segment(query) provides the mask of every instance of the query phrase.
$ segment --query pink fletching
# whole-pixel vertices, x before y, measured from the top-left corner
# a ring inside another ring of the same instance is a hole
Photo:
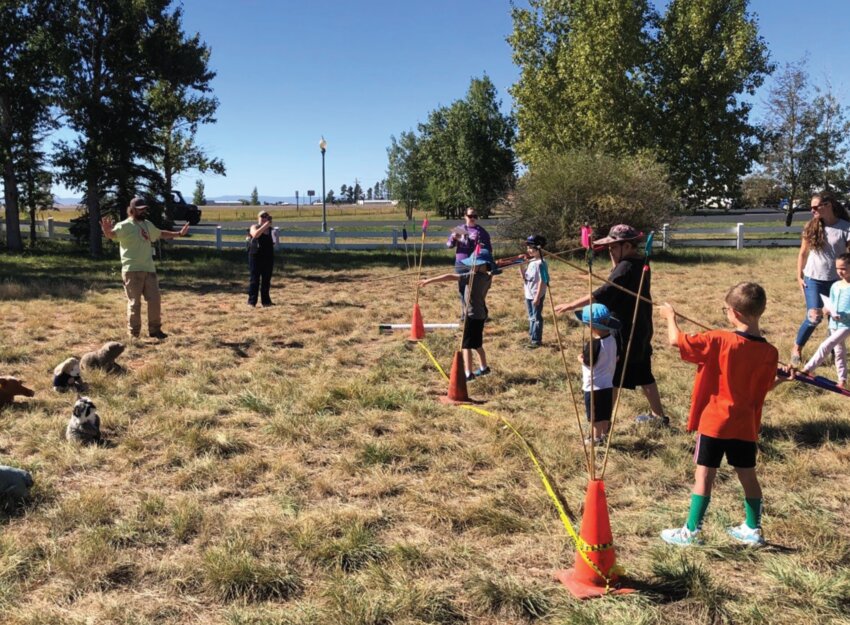
[[[591,244],[592,233],[592,229],[588,226],[581,226],[581,246],[584,248],[589,248]]]
[[[422,230],[424,233],[427,229],[428,225],[428,220],[429,219],[425,218],[422,225]]]
[[[474,255],[476,256],[480,255],[481,249],[481,248],[480,244],[477,244],[474,251]]]

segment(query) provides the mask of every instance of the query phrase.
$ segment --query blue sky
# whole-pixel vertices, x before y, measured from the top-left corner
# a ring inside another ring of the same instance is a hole
[[[200,130],[198,139],[210,153],[225,160],[228,176],[201,176],[194,172],[183,175],[176,187],[190,194],[198,177],[204,180],[208,197],[230,194],[249,195],[255,185],[263,196],[289,196],[312,189],[321,194],[321,159],[318,143],[323,134],[328,142],[326,165],[328,190],[358,179],[365,188],[386,176],[386,150],[391,136],[411,128],[435,108],[463,97],[471,79],[486,72],[496,85],[506,111],[513,105],[507,89],[519,76],[505,38],[511,32],[510,3],[505,0],[183,0],[186,31],[199,32],[212,50],[211,66],[218,74],[212,85],[219,100],[218,123]],[[750,3],[775,62],[795,61],[808,54],[810,76],[819,81],[828,77],[841,100],[850,104],[850,3],[845,0],[755,0]],[[62,189],[58,195],[76,195]]]

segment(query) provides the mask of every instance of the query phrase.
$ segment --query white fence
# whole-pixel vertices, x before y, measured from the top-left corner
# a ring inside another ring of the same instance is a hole
[[[754,247],[798,247],[800,240],[801,227],[757,226],[738,222],[735,227],[712,228],[706,227],[680,228],[665,224],[656,236],[655,246],[665,250],[690,247],[732,247],[738,249]],[[404,249],[404,241],[401,231],[397,229],[378,231],[338,231],[331,227],[328,232],[321,232],[294,230],[290,231],[276,228],[280,242],[277,247],[285,249],[354,250]],[[170,245],[182,247],[229,248],[244,248],[247,228],[228,228],[199,225],[190,227],[190,237],[171,240]],[[51,218],[36,223],[37,237],[46,239],[71,240],[68,222],[56,222]],[[425,249],[444,249],[448,231],[428,230],[426,238]],[[407,244],[411,248],[420,246],[422,238],[420,233],[409,235]],[[29,234],[29,223],[21,222],[22,234]],[[5,223],[0,220],[0,233],[5,232]]]

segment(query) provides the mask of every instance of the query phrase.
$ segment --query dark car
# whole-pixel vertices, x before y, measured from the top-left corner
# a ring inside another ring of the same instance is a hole
[[[171,216],[174,221],[186,221],[191,225],[197,225],[201,220],[202,211],[196,205],[187,203],[181,193],[176,190],[172,190],[170,199],[171,207]]]

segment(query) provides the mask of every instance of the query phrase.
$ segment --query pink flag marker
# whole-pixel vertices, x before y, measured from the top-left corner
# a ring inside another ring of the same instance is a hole
[[[473,252],[474,256],[476,256],[480,255],[481,249],[481,245],[479,244],[481,243],[477,244]]]
[[[427,230],[428,224],[428,220],[429,219],[425,218],[422,225],[422,230],[424,234]]]
[[[581,227],[581,246],[586,249],[590,248],[591,244],[592,234],[592,229],[586,225]]]

